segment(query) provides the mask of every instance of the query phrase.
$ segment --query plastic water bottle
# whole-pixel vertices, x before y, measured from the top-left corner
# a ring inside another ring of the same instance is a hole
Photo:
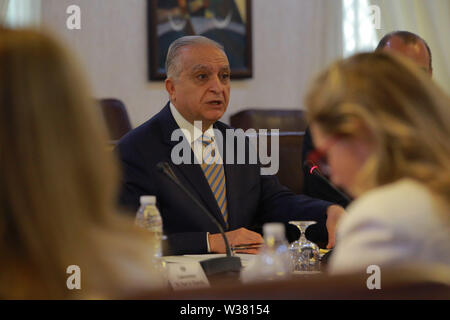
[[[285,234],[285,226],[281,223],[266,223],[263,227],[263,231],[265,244],[261,251],[254,259],[241,273],[241,280],[244,282],[249,282],[286,279],[292,275],[293,267],[289,251],[289,244],[286,239]]]
[[[159,211],[156,205],[156,196],[140,196],[140,207],[137,212],[136,217],[136,224],[152,233],[154,236],[154,249],[155,257],[162,257],[162,249],[161,242],[163,238],[163,224],[161,216]]]

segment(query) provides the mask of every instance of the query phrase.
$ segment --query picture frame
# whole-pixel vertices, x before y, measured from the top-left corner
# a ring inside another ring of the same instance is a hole
[[[252,47],[252,0],[148,0],[148,48],[149,76],[150,80],[162,80],[166,79],[165,62],[169,46],[175,39],[189,35],[203,35],[223,45],[229,61],[231,70],[231,79],[251,78],[253,74]]]

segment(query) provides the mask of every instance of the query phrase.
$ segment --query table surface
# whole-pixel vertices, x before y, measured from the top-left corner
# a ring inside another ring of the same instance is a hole
[[[227,255],[225,254],[203,254],[199,255],[192,255],[170,256],[164,256],[163,258],[165,262],[170,263],[178,263],[182,264],[189,263],[199,263],[202,261],[213,258],[224,257]],[[258,256],[251,254],[235,254],[235,256],[240,257],[243,269],[244,269]],[[310,276],[321,274],[323,273],[319,271],[295,271],[291,274],[295,277]]]

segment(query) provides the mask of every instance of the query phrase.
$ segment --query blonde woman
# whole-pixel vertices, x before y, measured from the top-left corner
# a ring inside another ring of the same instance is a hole
[[[317,148],[311,159],[317,163],[326,163],[333,182],[347,190],[356,200],[347,208],[348,214],[343,218],[338,226],[336,247],[330,262],[329,269],[331,273],[365,271],[369,265],[388,266],[450,266],[450,101],[426,73],[399,57],[384,53],[367,53],[354,56],[336,63],[318,77],[314,83],[306,99],[313,137]]]
[[[124,297],[139,290],[157,289],[166,286],[162,276],[155,271],[151,261],[152,254],[151,247],[152,239],[136,230],[132,222],[116,214],[114,206],[117,189],[118,172],[112,154],[106,151],[106,133],[92,98],[79,72],[79,67],[65,50],[49,37],[34,31],[22,31],[0,30],[0,185],[2,190],[0,196],[0,298],[15,299],[115,298]],[[81,289],[68,290],[66,281],[73,272],[67,273],[67,268],[73,264],[81,269]]]

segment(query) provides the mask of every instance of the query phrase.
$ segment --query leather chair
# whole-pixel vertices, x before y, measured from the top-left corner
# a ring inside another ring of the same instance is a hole
[[[304,176],[301,167],[302,147],[304,135],[304,132],[280,132],[278,137],[279,139],[279,169],[276,174],[281,184],[287,187],[296,194],[302,193]],[[269,143],[269,152],[271,152],[270,143],[270,139],[268,139]]]
[[[106,98],[104,99],[99,99],[98,102],[101,108],[101,109],[109,135],[110,143],[114,144],[123,136],[132,129],[131,125],[126,108],[123,102],[117,99],[111,98]]]
[[[245,131],[251,128],[256,130],[265,129],[279,129],[279,172],[276,174],[281,184],[298,194],[302,193],[303,187],[303,175],[301,159],[302,159],[302,149],[304,134],[307,125],[304,111],[298,110],[267,110],[249,109],[236,113],[230,117],[230,125],[235,128],[240,128]]]
[[[273,109],[268,110],[260,109],[249,109],[238,112],[230,117],[230,126],[237,128],[242,128],[244,131],[250,128],[253,128],[257,130],[262,129],[278,129],[282,132],[304,132],[307,126],[305,112],[301,110],[295,110]]]

